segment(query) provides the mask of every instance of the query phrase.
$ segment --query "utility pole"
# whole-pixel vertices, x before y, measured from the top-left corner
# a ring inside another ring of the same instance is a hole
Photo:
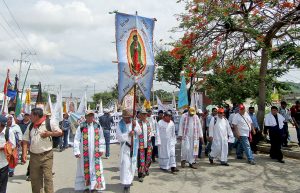
[[[18,78],[19,76],[19,81],[17,86],[18,86],[19,89],[20,85],[21,77],[22,69],[22,64],[23,62],[28,63],[30,62],[23,59],[23,55],[28,55],[26,56],[32,55],[36,55],[36,53],[28,52],[21,52],[21,58],[19,59],[13,59],[13,62],[19,62],[19,71]]]
[[[30,70],[34,70],[36,69],[31,69],[31,65],[33,64],[30,63],[28,68],[26,74],[23,84],[21,92],[21,102],[22,100],[24,89],[28,75],[28,74]],[[19,80],[18,85],[20,81],[20,76],[19,78]]]

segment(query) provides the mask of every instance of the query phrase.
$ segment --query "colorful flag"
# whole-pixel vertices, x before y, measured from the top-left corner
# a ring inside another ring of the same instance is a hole
[[[3,92],[4,96],[3,97],[3,102],[1,112],[2,115],[6,115],[8,112],[8,104],[7,97],[8,87],[10,83],[11,85],[9,78],[9,74],[10,70],[8,68],[7,73],[7,75],[5,80]]]
[[[155,66],[153,48],[153,33],[155,20],[150,18],[141,17],[136,15],[131,15],[120,13],[116,13],[115,23],[116,25],[116,44],[118,60],[118,68],[119,72],[118,83],[119,102],[121,102],[125,96],[131,89],[134,85],[138,85],[138,86],[147,100],[150,100],[152,86]]]
[[[146,100],[145,98],[144,103],[144,108],[147,109],[151,109],[151,102]]]
[[[180,109],[184,107],[188,106],[188,100],[187,91],[185,78],[183,75],[182,78],[181,82],[180,91],[178,97],[179,98],[178,103],[178,108]]]
[[[26,95],[24,107],[24,112],[27,113],[31,113],[31,90],[29,89],[26,90]]]

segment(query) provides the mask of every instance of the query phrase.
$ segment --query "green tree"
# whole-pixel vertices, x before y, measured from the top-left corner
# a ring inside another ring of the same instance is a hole
[[[179,15],[180,24],[178,29],[186,31],[185,35],[181,40],[181,47],[178,48],[185,50],[188,49],[189,54],[204,59],[206,58],[209,65],[212,69],[227,65],[229,61],[238,67],[240,62],[244,60],[253,61],[254,64],[259,63],[258,92],[258,118],[261,127],[263,124],[263,120],[267,98],[267,84],[268,78],[267,73],[269,64],[278,65],[276,68],[286,68],[290,67],[289,63],[291,56],[287,54],[283,60],[278,59],[272,61],[271,55],[273,51],[282,48],[282,45],[294,43],[298,54],[299,50],[300,2],[291,0],[280,1],[270,0],[246,0],[242,1],[238,0],[179,0],[179,2],[184,2],[186,6],[186,12]]]

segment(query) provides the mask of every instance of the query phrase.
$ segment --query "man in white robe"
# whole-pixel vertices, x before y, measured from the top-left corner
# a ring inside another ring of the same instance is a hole
[[[139,146],[138,136],[142,133],[140,126],[136,122],[136,121],[131,119],[132,115],[129,110],[123,110],[122,115],[123,119],[119,122],[119,126],[116,131],[116,135],[118,140],[120,143],[120,178],[121,182],[124,187],[124,193],[129,193],[130,191],[130,187],[134,178],[134,175],[137,168],[137,154]]]
[[[228,157],[228,142],[232,143],[234,142],[234,138],[230,125],[228,121],[225,117],[224,110],[225,109],[221,108],[219,110],[218,108],[218,113],[217,117],[213,117],[210,122],[209,129],[209,140],[213,142],[212,143],[211,151],[209,155],[209,160],[212,165],[213,163],[214,158],[216,158],[220,160],[221,161],[221,165],[228,166],[230,165],[227,163]]]
[[[165,171],[167,171],[170,169],[173,174],[179,171],[176,167],[176,163],[175,148],[176,143],[175,126],[173,121],[171,120],[172,114],[170,111],[166,111],[162,120],[159,121],[157,125],[156,140],[156,145],[158,146],[159,162],[160,168]]]
[[[105,151],[105,141],[103,133],[101,126],[94,121],[94,111],[87,111],[85,117],[86,121],[80,124],[76,131],[74,142],[74,154],[77,159],[77,170],[75,182],[75,191],[94,192],[101,191],[105,189],[105,182],[103,172],[103,167],[101,157]]]
[[[185,163],[188,162],[190,167],[194,169],[198,169],[197,168],[194,163],[195,163],[195,159],[198,155],[199,144],[199,140],[203,141],[203,134],[202,127],[200,121],[200,120],[196,114],[196,112],[195,108],[191,107],[190,107],[188,112],[182,115],[179,126],[179,130],[178,135],[180,140],[182,141],[181,146],[181,167],[183,168],[185,167]]]

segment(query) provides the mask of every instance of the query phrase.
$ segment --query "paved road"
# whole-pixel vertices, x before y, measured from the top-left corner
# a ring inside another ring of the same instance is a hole
[[[189,168],[181,169],[178,175],[161,172],[158,168],[157,162],[152,165],[150,176],[145,179],[144,184],[134,181],[132,189],[132,193],[204,193],[202,192],[217,193],[275,193],[279,192],[286,193],[290,192],[299,193],[300,191],[299,179],[300,175],[300,160],[286,159],[286,164],[280,164],[269,159],[267,155],[260,154],[256,156],[257,165],[253,166],[246,163],[246,160],[236,160],[231,156],[229,161],[230,167],[208,164],[208,158],[199,159],[199,168],[195,170]],[[54,170],[55,174],[54,179],[55,193],[69,193],[74,192],[73,188],[76,166],[76,161],[72,154],[72,150],[69,149],[61,153],[55,151],[54,164]],[[112,157],[108,160],[104,159],[105,175],[107,186],[106,192],[122,192],[122,188],[119,181],[119,176],[118,167],[119,157],[118,152],[120,146],[116,144],[111,146],[112,152]],[[25,175],[27,165],[21,165],[16,168],[15,176],[9,179],[8,189],[8,193],[31,193],[30,182],[25,181]]]

